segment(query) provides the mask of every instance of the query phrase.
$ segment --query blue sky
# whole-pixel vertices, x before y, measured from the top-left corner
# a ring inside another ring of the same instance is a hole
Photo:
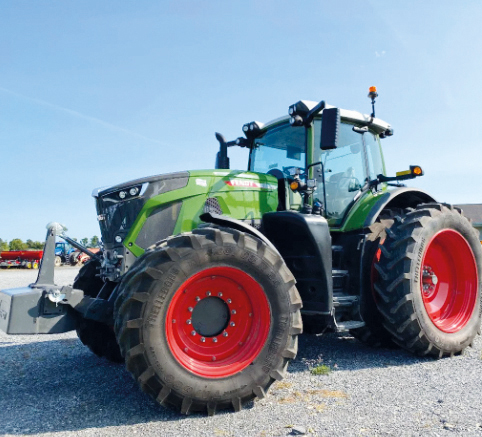
[[[42,240],[48,221],[60,221],[68,227],[70,236],[81,238],[99,234],[92,189],[148,175],[188,169],[212,168],[218,146],[213,133],[218,130],[231,140],[240,135],[243,123],[253,120],[265,122],[287,113],[288,106],[300,99],[321,100],[343,108],[371,112],[366,90],[372,85],[378,86],[377,116],[392,124],[396,134],[382,142],[389,174],[415,164],[423,166],[426,175],[412,183],[434,195],[438,200],[453,203],[482,203],[482,73],[482,2],[477,0],[457,2],[441,1],[274,1],[225,1],[195,0],[122,2],[116,1],[0,1],[0,180],[0,239],[9,240],[14,238]],[[230,150],[232,168],[246,169],[247,155],[245,150]]]

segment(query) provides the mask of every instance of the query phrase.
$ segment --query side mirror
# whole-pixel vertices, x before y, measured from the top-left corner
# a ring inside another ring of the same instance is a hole
[[[322,115],[321,140],[320,144],[320,148],[323,150],[335,149],[338,145],[338,141],[340,126],[340,112],[339,108],[324,108]]]

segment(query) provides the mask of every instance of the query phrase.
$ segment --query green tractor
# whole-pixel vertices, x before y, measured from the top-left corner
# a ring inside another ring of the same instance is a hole
[[[243,125],[244,137],[229,142],[216,133],[220,146],[214,170],[198,170],[148,177],[94,191],[104,249],[81,269],[72,287],[54,287],[49,248],[56,233],[79,249],[89,252],[64,234],[57,224],[50,225],[39,280],[29,288],[6,290],[0,293],[1,328],[9,333],[51,333],[76,329],[81,341],[95,353],[113,361],[123,361],[142,389],[158,402],[187,414],[194,412],[211,414],[224,409],[240,410],[247,401],[264,397],[272,383],[284,377],[290,360],[297,356],[298,336],[304,330],[312,332],[346,331],[371,346],[398,345],[415,354],[439,357],[457,355],[472,343],[481,325],[482,250],[477,233],[459,209],[439,202],[423,191],[405,186],[401,181],[424,175],[419,165],[391,177],[386,175],[380,140],[392,136],[391,126],[374,116],[375,89],[370,89],[372,115],[331,107],[322,102],[299,101],[289,107],[289,114],[266,124],[253,122]],[[236,146],[249,148],[248,171],[230,170],[227,149]]]

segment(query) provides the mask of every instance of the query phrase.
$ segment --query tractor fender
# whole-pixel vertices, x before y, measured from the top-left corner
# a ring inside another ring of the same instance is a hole
[[[279,252],[270,240],[263,234],[258,230],[252,226],[243,222],[243,221],[235,219],[225,216],[209,212],[207,212],[200,215],[200,219],[205,222],[214,224],[223,227],[231,228],[239,231],[248,233],[252,235],[266,243],[271,249],[281,256]]]
[[[375,223],[382,210],[392,207],[393,208],[404,208],[411,207],[413,208],[420,204],[425,203],[434,202],[435,200],[431,195],[419,189],[410,187],[401,187],[394,190],[392,190],[381,195],[370,211],[365,220],[364,226],[368,227]]]

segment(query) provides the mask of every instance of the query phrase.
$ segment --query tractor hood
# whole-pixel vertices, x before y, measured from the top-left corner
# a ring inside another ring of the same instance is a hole
[[[276,210],[278,202],[277,190],[278,186],[277,180],[274,176],[235,170],[219,170],[198,170],[160,175],[135,180],[106,188],[94,190],[93,195],[96,200],[98,218],[104,246],[108,250],[122,246],[127,247],[137,256],[154,243],[175,234],[191,231],[201,223],[199,216],[208,210],[242,220],[248,220],[253,223],[259,221],[265,212]]]

